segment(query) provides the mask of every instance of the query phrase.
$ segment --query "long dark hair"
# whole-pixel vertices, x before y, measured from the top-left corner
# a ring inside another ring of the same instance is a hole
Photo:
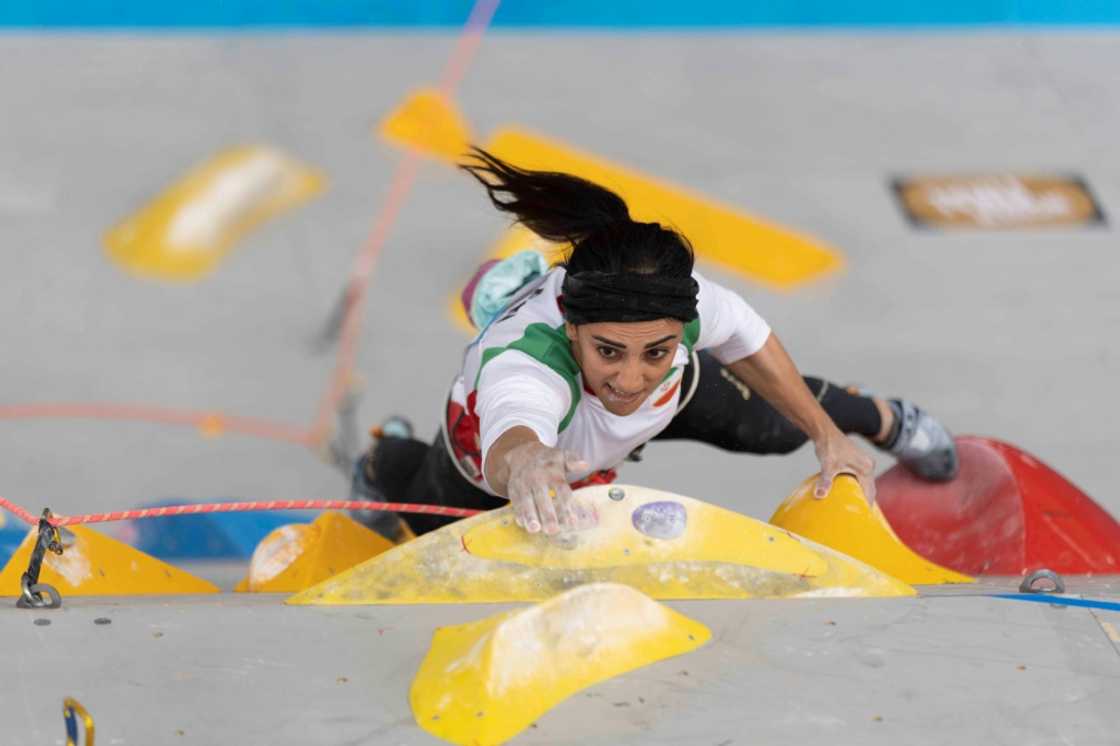
[[[619,274],[638,274],[672,278],[690,278],[694,263],[694,251],[684,236],[659,224],[632,220],[626,202],[612,191],[581,178],[565,173],[529,170],[516,167],[481,148],[473,147],[467,159],[460,167],[482,183],[495,207],[514,216],[518,222],[546,240],[571,245],[570,252],[562,263],[570,274],[591,271]]]

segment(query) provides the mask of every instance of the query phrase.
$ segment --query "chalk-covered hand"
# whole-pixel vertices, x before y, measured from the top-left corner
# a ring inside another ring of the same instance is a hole
[[[851,439],[836,429],[834,432],[815,443],[816,453],[821,465],[821,475],[814,493],[814,498],[821,499],[826,497],[836,476],[840,474],[849,474],[856,477],[869,503],[873,504],[875,499],[874,460]]]
[[[542,531],[547,534],[554,534],[560,531],[579,531],[597,524],[597,514],[593,507],[574,497],[569,485],[569,475],[587,470],[589,465],[577,455],[562,449],[549,447],[537,442],[528,442],[511,449],[505,456],[509,471],[507,490],[514,512],[517,524],[530,533]]]

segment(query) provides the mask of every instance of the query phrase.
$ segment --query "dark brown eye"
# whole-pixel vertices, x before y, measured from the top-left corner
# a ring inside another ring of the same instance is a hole
[[[657,361],[662,360],[668,354],[668,350],[661,348],[657,348],[646,351],[647,357],[652,360]]]
[[[618,354],[618,350],[614,348],[605,346],[600,346],[596,349],[604,359],[612,360],[617,358]]]

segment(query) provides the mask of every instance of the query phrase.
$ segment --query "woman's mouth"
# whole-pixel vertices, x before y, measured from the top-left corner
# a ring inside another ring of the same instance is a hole
[[[643,392],[641,391],[630,393],[622,392],[616,389],[607,382],[604,387],[610,399],[616,402],[624,404],[628,404],[638,400]]]

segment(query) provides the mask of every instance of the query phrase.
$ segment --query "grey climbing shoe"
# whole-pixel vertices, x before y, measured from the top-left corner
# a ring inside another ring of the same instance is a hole
[[[912,403],[901,399],[892,399],[888,401],[895,417],[895,423],[886,441],[876,446],[894,457],[914,474],[928,481],[943,482],[952,480],[959,471],[958,455],[952,435],[938,420]]]

